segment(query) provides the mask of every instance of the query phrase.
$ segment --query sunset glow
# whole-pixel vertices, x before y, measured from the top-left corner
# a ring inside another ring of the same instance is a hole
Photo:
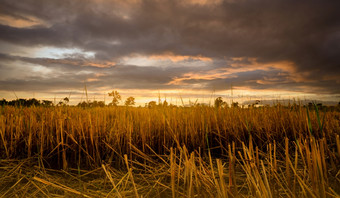
[[[184,99],[186,103],[197,100],[205,104],[213,97],[223,97],[226,101],[230,100],[243,102],[254,99],[269,100],[287,99],[312,100],[322,100],[330,102],[338,102],[340,98],[340,59],[338,55],[340,48],[338,1],[313,2],[308,3],[279,1],[268,2],[207,0],[179,1],[175,0],[155,1],[136,0],[130,1],[108,0],[64,1],[41,1],[37,0],[19,1],[3,0],[0,5],[0,99],[31,98],[55,100],[70,96],[70,104],[76,104],[84,99],[85,90],[91,100],[109,100],[107,93],[113,90],[119,91],[123,98],[134,96],[138,105],[143,105],[149,101],[161,99],[176,103]]]

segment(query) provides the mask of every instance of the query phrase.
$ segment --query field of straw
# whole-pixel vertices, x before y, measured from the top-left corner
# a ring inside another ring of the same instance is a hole
[[[340,197],[340,111],[319,111],[316,106],[310,109],[296,105],[288,107],[277,105],[273,107],[250,108],[244,109],[240,108],[188,107],[104,107],[100,108],[60,107],[0,107],[0,197]]]

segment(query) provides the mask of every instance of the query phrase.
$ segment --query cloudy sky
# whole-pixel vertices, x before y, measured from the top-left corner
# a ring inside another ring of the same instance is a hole
[[[125,97],[134,95],[139,103],[156,99],[159,95],[174,103],[181,97],[190,100],[198,99],[202,102],[207,102],[211,97],[222,96],[227,100],[231,98],[248,100],[257,98],[266,99],[296,98],[302,100],[307,98],[340,101],[340,0],[311,0],[307,1],[285,0],[159,0],[27,0],[0,0],[0,98],[26,98],[51,99],[71,96],[71,102],[76,103],[84,98],[84,89],[86,85],[90,99],[109,100],[107,93],[111,90],[118,90]]]

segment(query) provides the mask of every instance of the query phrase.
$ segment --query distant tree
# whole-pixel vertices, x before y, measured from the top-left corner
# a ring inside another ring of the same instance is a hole
[[[150,108],[153,108],[157,106],[157,102],[155,101],[150,101],[148,104],[149,109]]]
[[[104,107],[105,105],[104,101],[94,101],[93,104],[94,107]]]
[[[1,99],[3,100],[0,100],[0,106],[3,106],[8,105],[8,101],[5,100],[5,99]]]
[[[25,103],[21,105],[25,106],[39,106],[40,103],[37,99],[33,98],[31,99],[29,99],[24,102]]]
[[[108,95],[113,97],[112,102],[111,101],[110,105],[115,106],[117,106],[121,100],[121,96],[118,91],[113,91],[109,93],[108,94]]]
[[[217,97],[215,100],[214,104],[215,108],[217,108],[224,107],[226,104],[227,103],[223,101],[222,97]]]
[[[84,100],[83,102],[80,102],[76,105],[79,107],[83,107],[84,108],[88,106],[88,102],[87,104]]]
[[[0,106],[8,105],[11,106],[20,106],[24,107],[37,106],[53,106],[53,103],[51,101],[45,100],[41,101],[34,98],[30,98],[32,99],[17,99],[9,101],[7,101],[4,99],[0,100]]]
[[[233,102],[232,105],[232,107],[236,108],[240,106],[239,105],[238,102]]]
[[[104,101],[98,101],[94,100],[93,102],[91,101],[86,102],[84,101],[77,104],[78,107],[84,107],[82,108],[89,107],[104,107],[105,105]]]
[[[67,97],[66,96],[63,100],[65,104],[68,104],[69,102],[69,98]]]
[[[163,107],[167,107],[168,106],[168,102],[165,100],[164,99],[163,106]]]
[[[256,100],[250,105],[247,106],[249,107],[253,107],[251,108],[258,107],[257,105],[258,105],[262,102],[260,100]]]
[[[5,105],[16,106],[23,106],[27,107],[32,106],[39,106],[41,105],[40,101],[34,98],[30,98],[32,99],[18,99],[7,102],[6,102],[7,104]]]
[[[127,106],[131,106],[135,105],[135,98],[131,96],[127,98],[125,102],[126,107]]]
[[[53,105],[52,101],[47,100],[43,100],[42,103],[42,105],[47,107],[52,106],[53,106]]]

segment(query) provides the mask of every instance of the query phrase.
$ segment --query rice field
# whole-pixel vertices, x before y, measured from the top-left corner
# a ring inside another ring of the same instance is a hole
[[[178,107],[130,107],[120,106],[85,108],[71,106],[49,107],[20,107],[4,106],[0,108],[0,197],[340,197],[340,110],[319,110],[316,106],[310,108],[299,105],[284,106],[278,105],[271,107],[249,108],[218,108],[206,106]]]

